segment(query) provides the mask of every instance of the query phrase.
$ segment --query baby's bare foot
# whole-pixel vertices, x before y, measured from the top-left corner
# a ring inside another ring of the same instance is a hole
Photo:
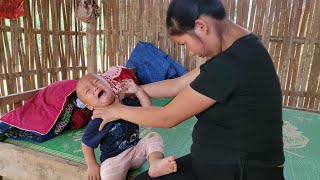
[[[157,177],[169,174],[177,171],[177,165],[174,156],[170,156],[163,159],[155,160],[150,164],[150,167],[148,173],[150,177]]]

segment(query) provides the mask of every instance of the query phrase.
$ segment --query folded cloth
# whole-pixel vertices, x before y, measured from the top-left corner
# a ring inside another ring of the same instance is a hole
[[[66,104],[55,123],[48,133],[42,134],[32,131],[24,130],[10,125],[6,123],[0,121],[0,140],[1,142],[1,137],[10,138],[8,139],[25,140],[32,141],[40,143],[51,139],[55,137],[66,129],[78,129],[82,127],[87,124],[90,119],[92,114],[90,110],[86,109],[81,109],[77,108],[76,103],[76,99],[77,97],[75,92],[67,97]]]
[[[43,135],[42,135],[36,132],[28,131],[20,129],[2,122],[0,122],[0,136],[2,136],[6,138],[18,140],[22,140],[33,141],[39,143],[49,140],[57,136],[58,135],[54,132],[55,128],[52,128],[47,134]],[[58,123],[63,120],[58,120],[57,123]]]
[[[66,98],[75,91],[77,80],[61,80],[63,81],[58,81],[42,89],[37,92],[22,106],[7,113],[1,117],[0,116],[0,121],[17,128],[23,130],[35,132],[44,135],[50,131],[57,121],[59,116],[63,111],[68,99]]]
[[[146,84],[163,80],[167,79],[171,79],[179,77],[187,73],[187,71],[184,67],[179,64],[165,53],[150,43],[144,42],[139,42],[136,46],[131,55],[125,67],[132,68],[136,68],[136,75],[141,85],[142,84]]]
[[[100,9],[98,5],[97,0],[76,0],[75,3],[75,14],[77,18],[81,21],[88,23],[95,21],[100,15],[101,14]]]
[[[7,18],[13,20],[14,20],[24,15],[23,4],[24,0],[0,0],[0,18]]]

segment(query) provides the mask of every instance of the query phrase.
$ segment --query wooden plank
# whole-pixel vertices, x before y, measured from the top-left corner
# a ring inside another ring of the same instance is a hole
[[[244,16],[243,9],[243,0],[241,1],[237,1],[237,5],[236,10],[237,14],[235,15],[237,15],[236,19],[236,23],[241,26],[243,26],[243,14]]]
[[[65,51],[70,48],[68,47],[66,47],[65,40],[65,35],[59,35],[58,33],[58,42],[59,40],[58,49],[59,54],[58,52],[60,62],[61,72],[61,79],[59,80],[65,79],[69,79],[69,77],[68,73],[66,69],[67,65],[67,61]],[[65,20],[66,18],[63,12],[64,10],[65,5],[64,4],[64,0],[58,0],[57,3],[58,10],[57,11],[58,23],[58,30],[61,29],[62,29],[62,24],[65,25]],[[60,10],[62,9],[62,11]],[[61,9],[60,8],[61,6]]]
[[[82,73],[81,71],[82,75],[83,75],[87,73],[86,62],[87,62],[87,58],[85,57],[84,42],[84,37],[79,37],[77,45],[78,50],[79,48],[78,54],[79,52],[79,59],[81,59],[81,66],[83,67],[82,69]],[[82,23],[79,22],[78,25],[78,30],[81,30],[83,28]]]
[[[131,35],[126,35],[127,42],[128,44],[125,51],[126,51],[126,58],[124,63],[127,64],[127,62],[133,49],[134,45],[134,28],[133,24],[135,23],[134,21],[135,17],[134,19],[133,3],[130,2],[132,1],[128,1],[127,4],[127,15],[126,20],[127,18],[126,25],[127,26],[126,29],[129,33],[130,32]],[[160,2],[161,4],[161,1]]]
[[[13,49],[16,47],[12,47],[14,43],[12,41],[11,44],[11,52],[9,46],[8,34],[5,34],[4,37],[4,39],[6,50],[7,55],[9,55],[11,56],[7,58],[8,60],[7,71],[8,69],[8,77],[7,81],[8,87],[7,85],[8,94],[11,94],[16,92],[16,88],[15,84],[14,79],[11,74],[14,72],[15,60],[16,53],[13,52]],[[15,28],[11,27],[11,23],[10,22],[11,36],[11,38],[14,30],[14,29]],[[14,42],[14,39],[13,40]]]
[[[283,44],[285,52],[282,53],[282,58],[281,58],[283,61],[280,79],[283,85],[283,89],[289,89],[290,87],[290,79],[287,77],[291,76],[289,75],[290,71],[290,65],[292,57],[293,45],[292,41],[294,33],[295,33],[296,19],[298,8],[298,1],[292,1],[292,6],[289,5],[289,7],[292,7],[291,14],[288,26],[285,32],[285,39],[286,39]],[[284,104],[286,105],[288,100],[288,96],[285,96],[283,100],[284,100]]]
[[[99,45],[97,48],[99,48],[98,52],[100,52],[100,57],[101,58],[97,57],[97,70],[98,74],[100,70],[101,73],[104,66],[105,68],[105,63],[104,59],[105,55],[104,49],[105,45],[105,40],[103,35],[101,34],[103,33],[98,33],[99,31],[101,32],[102,28],[103,18],[104,10],[103,12],[103,7],[102,7],[104,3],[103,4],[103,0],[100,5],[101,15],[101,16],[102,17],[98,18],[97,25],[98,46]]]
[[[112,25],[113,23],[113,29],[116,33],[117,34],[113,35],[112,41],[113,39],[113,48],[114,60],[116,61],[115,65],[120,65],[119,58],[119,51],[120,35],[119,37],[120,29],[120,24],[122,24],[122,22],[120,22],[120,18],[119,5],[120,4],[119,0],[116,0],[114,4],[114,8],[113,9],[114,14]]]
[[[250,0],[243,0],[242,3],[243,1],[242,8],[242,22],[241,26],[245,28],[248,28],[248,22],[250,14],[247,13],[249,13],[250,5]]]
[[[312,4],[311,9],[312,7],[313,16],[311,16],[309,20],[310,24],[308,25],[309,31],[310,32],[306,34],[307,38],[309,41],[305,46],[302,57],[303,59],[303,66],[301,72],[300,86],[300,90],[305,90],[307,86],[308,79],[310,72],[310,65],[312,61],[312,55],[314,51],[315,40],[319,25],[319,20],[318,18],[320,14],[316,7],[319,6],[318,2],[317,0],[313,0],[311,4]],[[307,102],[306,104],[305,98],[301,98],[298,102],[298,107],[302,107],[306,108],[307,106]]]
[[[53,33],[52,38],[52,58],[54,59],[51,59],[52,63],[51,62],[52,68],[60,66],[59,65],[59,61],[61,65],[61,58],[59,58],[59,36],[57,33],[59,29],[59,21],[60,17],[57,15],[59,14],[58,11],[58,3],[61,1],[59,0],[50,0],[51,13],[52,23],[52,29]],[[59,80],[61,80],[59,73],[53,73],[56,74],[52,77],[54,77],[53,82]],[[67,77],[63,76],[62,79],[64,79]],[[63,75],[65,75],[64,73]]]
[[[235,6],[236,8],[235,2],[237,2],[233,0],[229,0],[231,1],[230,12],[230,16],[231,20],[235,22],[235,13],[236,11],[235,8],[236,10]]]
[[[281,36],[277,36],[278,29],[279,25],[279,21],[280,15],[279,17],[280,11],[280,6],[281,2],[278,0],[277,0],[272,8],[274,9],[274,18],[272,23],[272,27],[270,36],[269,49],[268,49],[270,54],[272,57],[273,62],[275,66],[276,71],[278,68],[279,61],[279,57],[277,57],[279,49],[280,48],[276,48],[279,46],[279,42],[282,42],[282,40],[277,43],[271,38],[274,37],[279,37]],[[265,35],[265,38],[268,39],[267,35]]]
[[[34,180],[57,180],[55,179],[64,180],[83,180],[87,179],[86,172],[86,166],[82,164],[76,163],[49,155],[14,145],[0,142],[0,156],[1,162],[0,174],[3,176],[14,179],[27,180],[31,179]]]
[[[38,84],[42,87],[41,64],[39,59],[35,57],[36,52],[36,48],[33,47],[37,47],[36,44],[37,43],[35,40],[36,38],[32,31],[33,27],[31,13],[30,6],[30,2],[28,1],[24,3],[24,23],[26,40],[26,55],[27,60],[26,60],[24,65],[27,72],[31,67],[32,69],[31,64],[34,64],[34,60],[36,63],[37,79]],[[28,78],[29,82],[26,90],[34,89],[35,88],[34,84],[35,84],[34,78],[31,77],[33,76],[28,76]]]
[[[266,11],[265,11],[263,23],[262,35],[261,39],[265,46],[268,47],[269,45],[270,38],[272,26],[274,16],[274,12],[275,8],[273,8],[275,5],[275,1],[268,0],[267,3]]]
[[[298,88],[296,84],[298,74],[297,74],[299,66],[299,61],[301,53],[302,48],[302,44],[295,43],[294,39],[293,42],[294,43],[296,44],[296,50],[293,59],[290,64],[290,69],[292,72],[291,80],[290,85],[290,90],[293,91],[298,90]],[[307,0],[305,5],[303,4],[303,0],[300,0],[299,3],[298,13],[299,15],[298,16],[300,20],[296,23],[298,27],[296,27],[298,33],[297,34],[298,37],[303,37],[306,29],[305,22],[307,21],[306,17],[306,9],[302,6],[308,7],[310,6],[310,2],[311,1]],[[295,106],[295,105],[297,101],[297,97],[293,96],[290,95],[290,97],[288,103],[289,106]]]
[[[3,74],[5,76],[1,79],[0,83],[1,85],[0,90],[1,88],[1,92],[0,96],[4,96],[8,94],[7,87],[7,85],[5,84],[7,81],[8,76],[7,75],[7,66],[5,52],[4,54],[5,50],[4,43],[1,42],[4,42],[3,34],[5,37],[5,35],[0,28],[0,52],[3,52],[1,53],[0,54],[0,70]],[[3,22],[0,18],[0,23],[1,25],[4,21]],[[7,56],[8,58],[8,53]]]
[[[94,22],[87,23],[87,55],[88,69],[88,73],[97,73],[97,51],[96,44],[97,40],[96,31],[96,25],[97,25],[96,21],[92,21]]]
[[[41,57],[41,59],[40,60],[43,68],[46,67],[51,67],[49,63],[49,58],[50,60],[49,54],[49,50],[51,47],[48,42],[49,40],[49,35],[45,34],[46,33],[41,33],[41,52],[39,52],[39,57]],[[40,1],[38,0],[37,3],[37,9],[39,12],[39,16],[40,24],[42,31],[46,31],[49,29],[49,25],[46,21],[49,15],[48,11],[48,7],[49,5],[48,1]],[[49,78],[47,73],[45,73],[41,72],[41,73],[44,77],[43,78],[43,85],[49,84]],[[36,17],[36,10],[34,7],[34,17]],[[37,64],[36,67],[37,68],[38,68]],[[36,24],[36,22],[33,23]],[[39,85],[41,88],[40,84]]]
[[[125,0],[118,0],[119,2],[118,6],[119,14],[119,19],[118,23],[119,29],[117,34],[119,35],[118,38],[118,43],[117,45],[118,49],[117,53],[118,63],[120,65],[124,65],[124,59],[125,57],[124,52],[124,48],[126,45],[126,41],[123,32],[124,28],[125,30],[126,24],[126,12],[127,14],[126,8],[126,4]]]
[[[306,97],[306,96],[308,92],[306,91],[294,91],[286,90],[282,90],[283,94],[286,95],[291,95],[299,97]],[[320,98],[320,92],[316,92],[315,95],[316,98]]]
[[[11,94],[6,96],[0,97],[0,107],[2,107],[8,104],[11,104],[27,100],[28,99],[32,96],[41,89],[37,89],[35,90],[31,90],[19,93]]]
[[[320,113],[320,110],[315,110],[311,109],[301,108],[289,106],[283,106],[283,108],[291,109],[294,110],[303,111],[315,113]]]
[[[310,109],[314,109],[316,108],[315,99],[316,101],[317,87],[320,82],[320,73],[319,69],[320,65],[320,46],[316,46],[313,57],[313,62],[312,60],[310,74],[308,82],[307,91],[306,97],[308,97],[306,104],[304,108]]]
[[[249,27],[248,25],[248,30],[253,31],[254,29],[255,17],[257,6],[257,5],[256,1],[252,1],[250,16]]]
[[[266,10],[265,8],[267,0],[258,0],[257,3],[257,5],[255,17],[255,22],[254,29],[253,31],[257,34],[261,34],[263,23],[264,13]]]

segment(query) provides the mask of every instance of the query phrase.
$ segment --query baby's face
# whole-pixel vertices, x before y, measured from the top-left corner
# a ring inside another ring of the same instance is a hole
[[[108,82],[103,78],[102,77],[95,74],[87,74],[80,79],[77,84],[76,91],[79,99],[89,107],[89,109],[97,107],[103,107],[112,104],[115,100],[115,96]]]

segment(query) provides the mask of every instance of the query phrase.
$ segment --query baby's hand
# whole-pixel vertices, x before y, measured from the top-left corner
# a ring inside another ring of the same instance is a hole
[[[126,79],[121,82],[122,93],[131,94],[136,94],[139,90],[139,86],[135,84],[135,82],[131,79]]]
[[[100,165],[96,163],[89,166],[88,164],[87,175],[88,179],[91,179],[89,180],[94,179],[99,180],[101,179],[100,174]]]

